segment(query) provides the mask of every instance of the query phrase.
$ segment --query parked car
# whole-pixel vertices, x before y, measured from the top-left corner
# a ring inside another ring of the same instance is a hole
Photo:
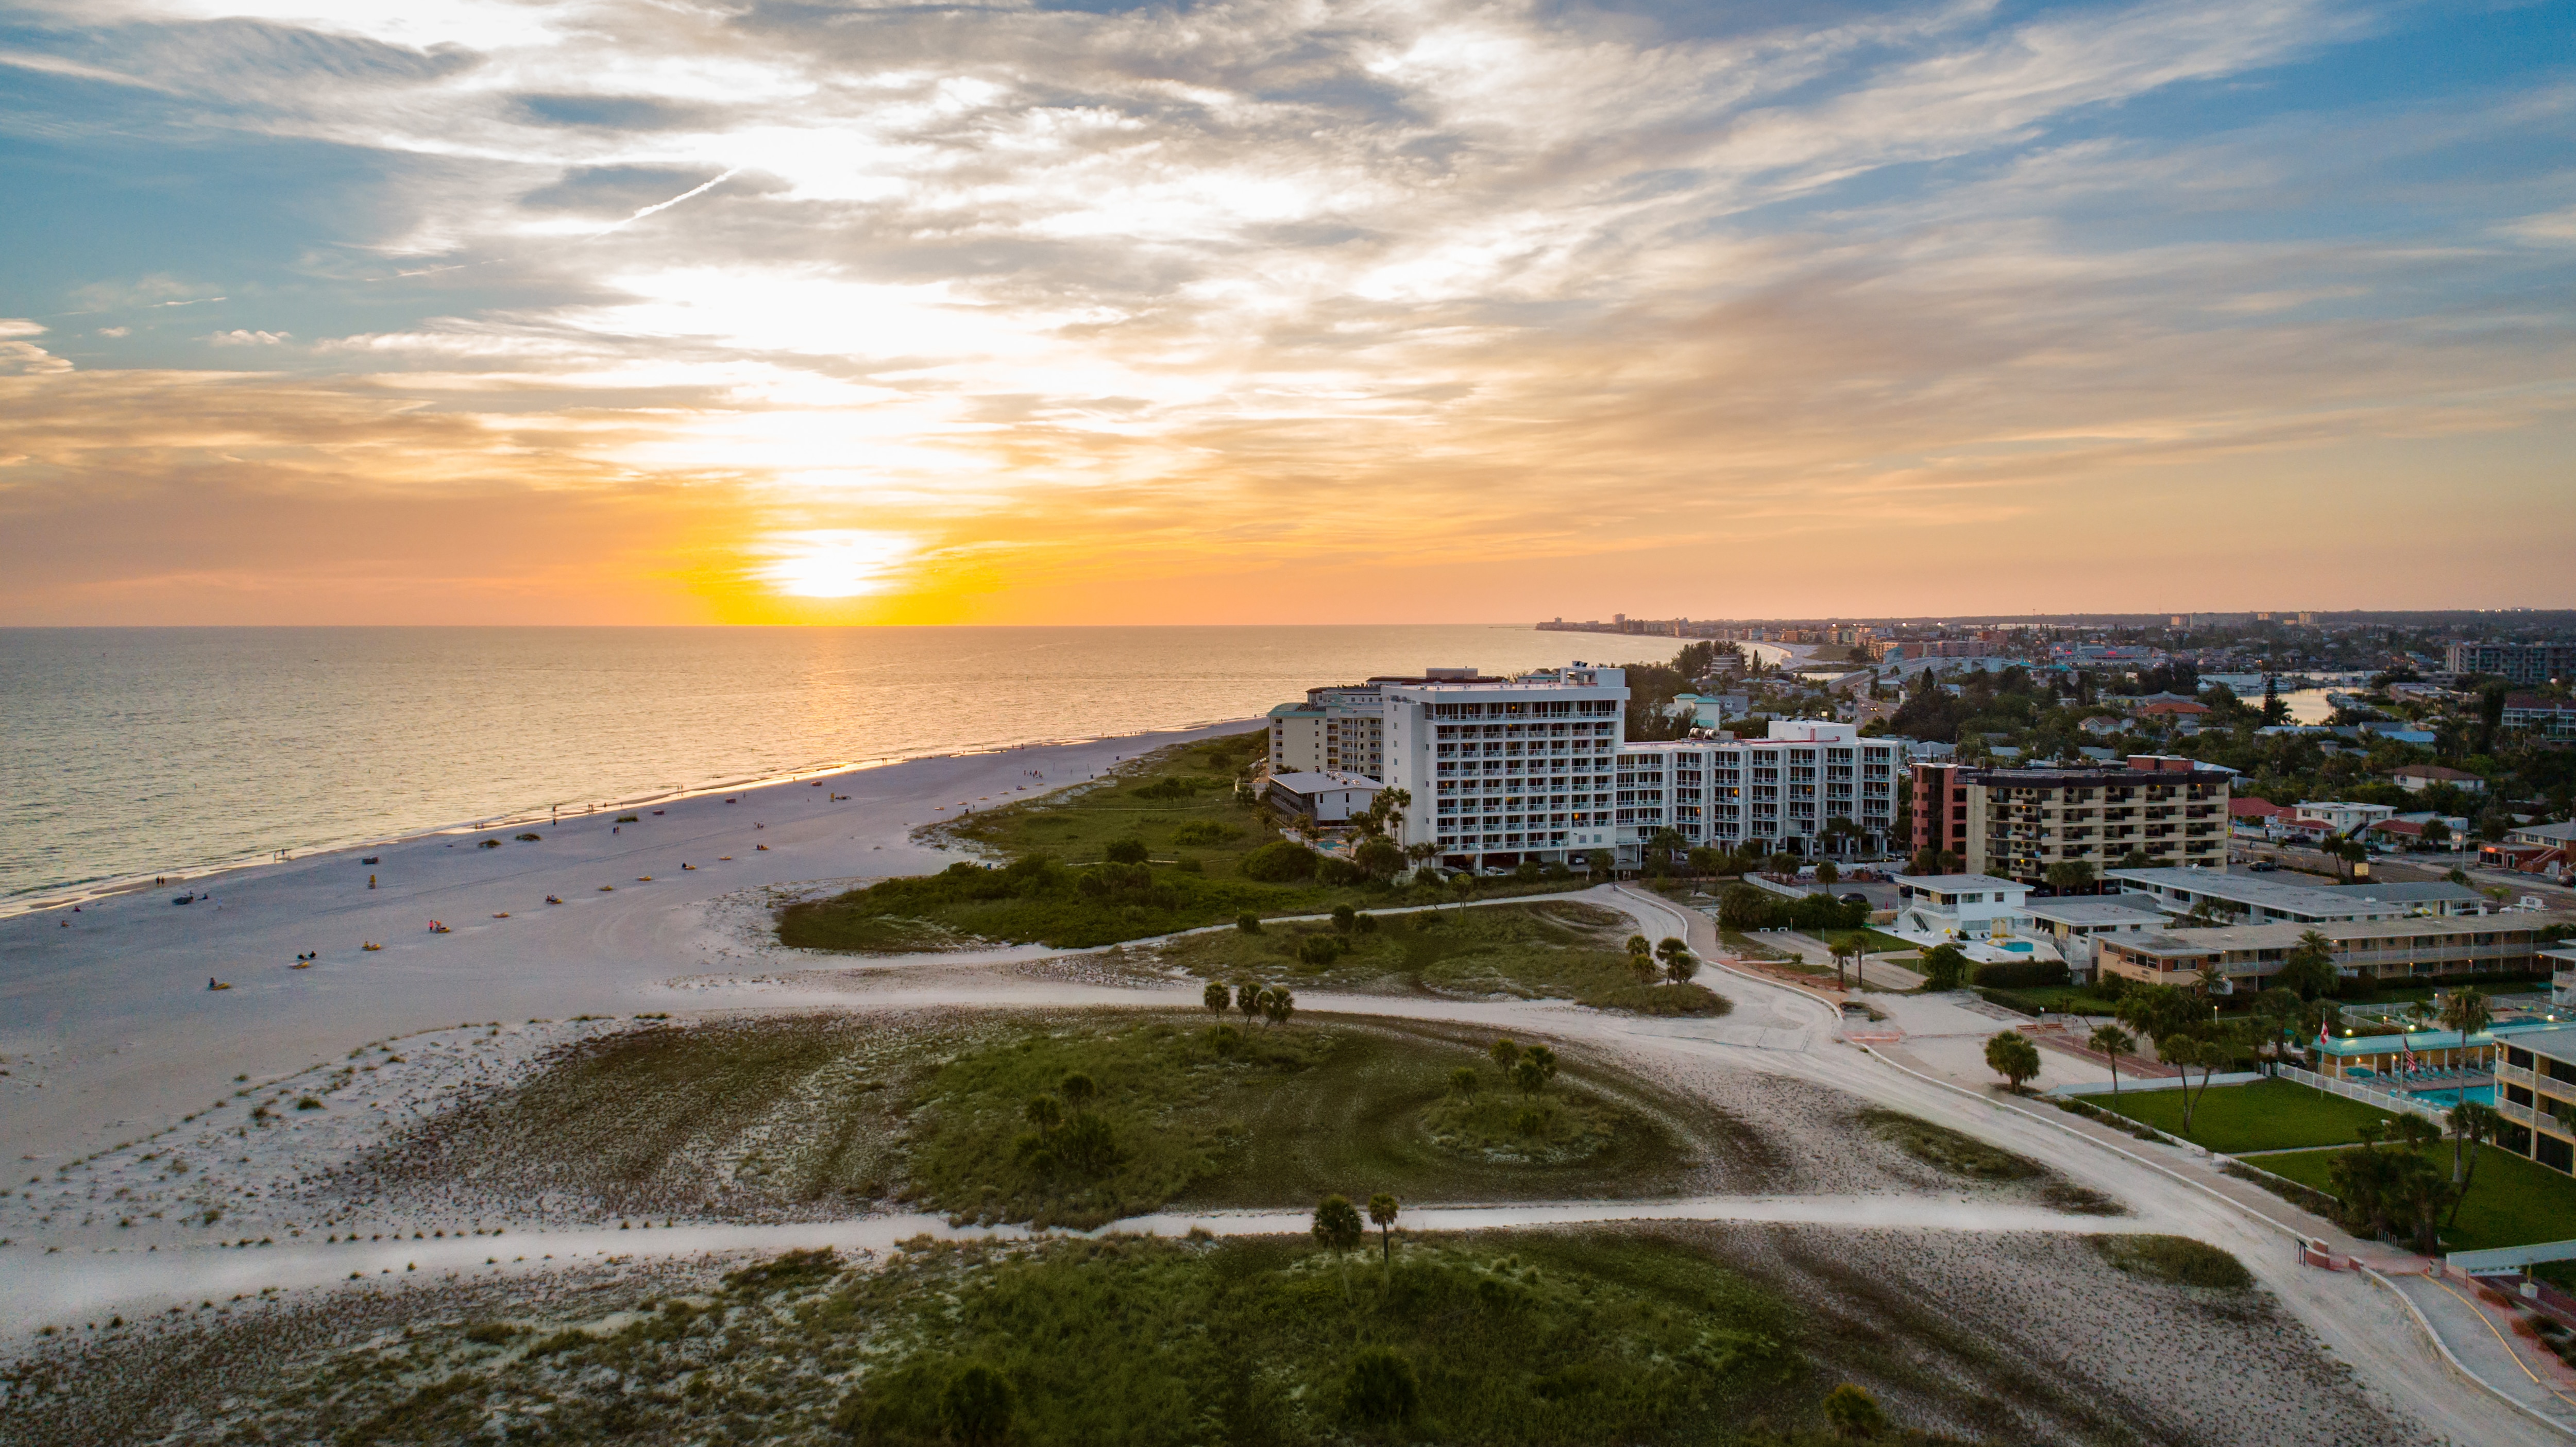
[[[1857,891],[1844,892],[1839,897],[1839,902],[1847,904],[1864,904],[1868,902],[1866,895]]]

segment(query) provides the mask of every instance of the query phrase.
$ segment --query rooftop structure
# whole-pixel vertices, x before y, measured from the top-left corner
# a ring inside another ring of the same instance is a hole
[[[1288,813],[1305,816],[1320,824],[1344,823],[1367,810],[1382,787],[1376,779],[1340,771],[1274,773],[1268,781],[1268,797]]]
[[[2549,921],[2537,915],[2472,919],[2438,917],[2356,920],[2307,924],[2288,922],[2173,931],[2102,939],[2102,971],[2152,983],[2189,983],[2206,967],[2233,989],[2264,989],[2310,931],[2328,940],[2339,974],[2378,979],[2434,979],[2465,974],[2530,973],[2538,969],[2536,935]]]
[[[2104,876],[2131,896],[2144,895],[2168,914],[2183,915],[2205,899],[2250,923],[2285,922],[2306,924],[2401,917],[2413,913],[2411,904],[2347,894],[2339,890],[2296,884],[2256,875],[2228,873],[2222,869],[2113,869]]]

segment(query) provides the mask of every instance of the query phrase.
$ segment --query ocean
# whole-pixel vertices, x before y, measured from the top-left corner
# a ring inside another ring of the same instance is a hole
[[[1074,628],[222,628],[0,629],[0,913],[139,877],[181,873],[428,831],[858,764],[1252,718],[1314,686],[1441,665],[1508,671],[1570,662],[1666,661],[1680,644],[1667,640],[1468,625]]]

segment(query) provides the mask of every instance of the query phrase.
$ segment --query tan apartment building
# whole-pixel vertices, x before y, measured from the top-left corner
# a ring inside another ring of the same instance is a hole
[[[2354,977],[2433,980],[2470,974],[2533,973],[2545,967],[2538,936],[2557,916],[2529,914],[2473,917],[2417,917],[2311,923],[2285,922],[2101,937],[2095,962],[2101,973],[2149,983],[2191,985],[2206,968],[2214,971],[2229,992],[2263,990],[2310,929],[2329,940],[2339,973]]]
[[[2497,1063],[2497,1109],[2506,1123],[2498,1143],[2561,1173],[2576,1174],[2576,1027],[2564,1027],[2503,1041],[2502,1059]]]
[[[1350,773],[1376,780],[1384,779],[1383,700],[1375,681],[1368,685],[1309,689],[1306,703],[1278,705],[1268,715],[1270,731],[1269,771],[1274,777],[1295,773]]]
[[[2231,773],[2172,756],[2137,755],[2123,767],[2067,768],[1983,768],[1943,763],[1918,763],[1913,770],[1914,847],[1942,849],[1958,855],[1958,872],[1991,874],[2037,885],[2051,865],[2069,861],[2092,864],[2097,875],[2137,852],[2156,865],[2224,865]]]

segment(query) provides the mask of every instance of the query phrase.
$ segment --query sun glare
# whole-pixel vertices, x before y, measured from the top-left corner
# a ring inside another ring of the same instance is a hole
[[[844,598],[874,595],[892,588],[901,565],[913,555],[913,541],[898,535],[847,529],[817,529],[771,535],[762,548],[772,560],[753,569],[754,575],[784,595],[811,598]]]

